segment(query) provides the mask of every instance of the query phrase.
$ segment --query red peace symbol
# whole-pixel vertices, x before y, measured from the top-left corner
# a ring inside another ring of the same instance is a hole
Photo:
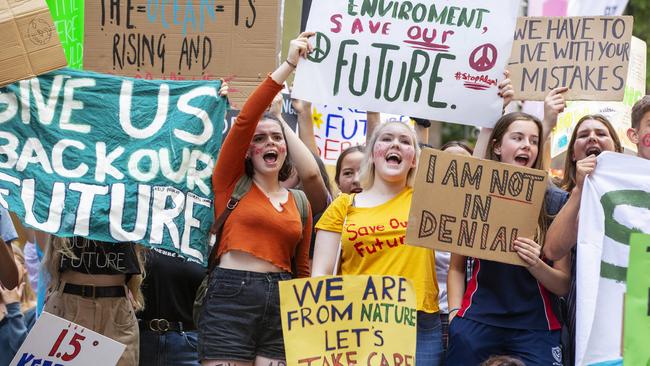
[[[488,43],[477,47],[471,54],[469,58],[469,64],[471,68],[479,72],[483,72],[491,69],[495,66],[498,54],[497,49],[494,45]]]

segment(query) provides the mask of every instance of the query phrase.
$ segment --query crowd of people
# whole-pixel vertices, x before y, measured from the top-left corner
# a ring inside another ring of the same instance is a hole
[[[621,142],[610,122],[601,115],[588,115],[579,120],[569,141],[563,180],[548,185],[540,217],[530,217],[538,224],[534,238],[517,237],[513,247],[526,266],[517,266],[407,245],[397,238],[404,238],[421,146],[426,145],[427,121],[417,120],[414,129],[401,122],[379,123],[379,113],[368,112],[367,142],[344,150],[337,159],[334,180],[338,193],[333,192],[313,135],[310,103],[293,100],[300,130],[296,135],[281,117],[278,94],[300,61],[313,49],[308,40],[314,33],[305,32],[290,43],[287,59],[259,85],[248,99],[224,141],[212,178],[216,222],[211,232],[218,238],[209,257],[208,276],[201,265],[132,243],[105,243],[81,237],[62,238],[29,231],[25,254],[13,243],[17,236],[7,212],[0,208],[0,365],[9,364],[34,322],[37,293],[44,297],[44,310],[93,330],[127,346],[118,365],[286,365],[278,282],[298,277],[373,274],[403,276],[412,281],[417,297],[417,340],[415,361],[417,365],[570,365],[574,363],[577,219],[583,185],[587,176],[597,169],[596,156],[604,151],[622,152]],[[544,171],[544,144],[565,106],[565,87],[552,90],[546,99],[543,120],[521,112],[506,113],[490,128],[482,128],[474,150],[461,141],[448,142],[441,150]],[[638,147],[638,156],[650,160],[650,95],[635,104],[628,139]],[[362,241],[344,234],[348,228],[383,224],[387,230],[364,237]],[[512,100],[513,90],[507,72],[498,87],[505,107]],[[404,225],[386,225],[391,219]],[[219,94],[228,94],[226,85]]]

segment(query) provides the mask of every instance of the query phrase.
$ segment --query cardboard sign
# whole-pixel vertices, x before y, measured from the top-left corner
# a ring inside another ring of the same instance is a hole
[[[287,365],[312,366],[339,365],[343,366],[362,365],[415,365],[415,353],[417,324],[416,295],[413,285],[406,278],[391,276],[376,276],[329,276],[280,282],[281,313]]]
[[[555,88],[564,86],[570,88],[564,99],[576,100],[622,101],[624,94],[628,66],[630,59],[633,17],[522,17],[518,18],[510,60],[508,66],[515,91],[515,100],[544,100],[549,91]]]
[[[619,364],[622,360],[624,295],[628,290],[626,282],[629,262],[632,254],[630,244],[631,235],[638,233],[650,234],[650,161],[638,157],[612,152],[604,152],[597,156],[597,169],[586,178],[582,192],[579,220],[576,265],[576,285],[578,289],[576,297],[576,365],[611,364]],[[647,286],[647,272],[649,267],[644,266],[640,286]],[[630,365],[646,365],[631,361]],[[647,321],[639,324],[641,326],[648,325]]]
[[[318,1],[312,2],[307,30],[319,32],[311,41],[316,50],[298,66],[292,97],[322,104],[352,106],[362,109],[463,124],[492,127],[501,114],[502,100],[497,94],[497,85],[503,74],[511,50],[512,36],[519,7],[519,0],[508,0],[488,3],[465,0],[390,2],[352,0],[348,1]]]
[[[461,156],[427,148],[421,154],[409,218],[406,240],[409,244],[416,245],[478,258],[519,265],[525,265],[514,249],[513,241],[518,237],[534,238],[538,222],[538,218],[547,186],[547,174],[542,171],[470,157]]]
[[[552,134],[551,156],[555,157],[567,150],[571,135],[579,119],[588,114],[600,114],[606,117],[612,124],[623,146],[627,149],[636,152],[637,148],[627,137],[626,132],[631,126],[631,111],[634,104],[646,94],[646,84],[647,46],[645,42],[636,37],[632,37],[631,50],[631,57],[626,81],[624,98],[622,102],[589,101],[582,101],[568,102],[564,112],[559,115],[557,124]]]
[[[62,236],[82,236],[109,242],[134,242],[175,252],[189,260],[203,263],[207,253],[207,244],[213,217],[211,176],[221,142],[226,100],[218,96],[221,81],[186,82],[149,81],[66,69],[10,85],[0,90],[0,177],[0,204],[14,212],[28,225],[38,230]]]
[[[36,76],[66,66],[66,59],[48,8],[43,0],[27,0],[23,1],[7,0],[0,0],[0,33],[1,37],[0,62],[0,86],[6,85],[19,80]]]
[[[250,1],[215,1],[113,0],[109,1],[87,1],[85,12],[84,68],[89,70],[148,79],[194,80],[223,78],[231,84],[229,97],[235,108],[240,108],[253,89],[276,67],[280,35],[280,0]]]
[[[46,312],[43,312],[23,343],[10,365],[17,366],[49,365],[72,366],[115,366],[125,350],[126,346],[91,330]]]
[[[84,0],[46,0],[49,7],[67,59],[69,68],[81,69],[83,64],[84,5]]]
[[[650,342],[650,235],[632,234],[630,244],[630,254],[627,275],[627,289],[625,301],[624,350],[624,363],[631,365],[650,365],[650,350],[647,346]]]

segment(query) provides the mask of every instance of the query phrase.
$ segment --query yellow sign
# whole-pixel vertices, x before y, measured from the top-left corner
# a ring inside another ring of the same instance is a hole
[[[301,279],[280,282],[281,313],[287,364],[293,366],[358,365],[381,366],[415,366],[415,360],[417,311],[415,290],[408,280],[402,277],[378,276],[330,276],[308,279]]]

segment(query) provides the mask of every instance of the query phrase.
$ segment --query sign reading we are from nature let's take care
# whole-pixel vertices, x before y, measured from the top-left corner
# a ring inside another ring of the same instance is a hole
[[[501,114],[503,101],[498,95],[498,83],[501,79],[511,51],[519,0],[480,2],[468,0],[414,1],[349,0],[345,1],[313,1],[306,30],[317,32],[311,41],[315,50],[298,65],[292,97],[322,104],[353,107],[361,109],[479,126],[492,127]]]
[[[543,171],[506,164],[493,161],[461,156],[431,149],[424,149],[421,155],[417,173],[407,229],[406,243],[478,258],[519,265],[525,264],[514,250],[513,241],[518,237],[534,238],[547,184],[547,175]]]

